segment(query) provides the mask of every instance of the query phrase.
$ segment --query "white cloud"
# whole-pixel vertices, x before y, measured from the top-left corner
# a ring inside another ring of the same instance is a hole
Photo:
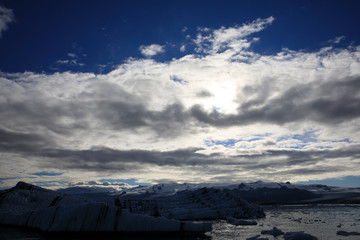
[[[329,43],[333,44],[337,44],[341,42],[341,41],[345,39],[345,36],[339,36],[333,39],[328,41]]]
[[[66,64],[70,63],[70,60],[57,60],[57,63],[62,64]]]
[[[253,33],[258,32],[264,29],[268,25],[274,21],[274,17],[270,17],[266,19],[258,19],[250,23],[243,25],[239,27],[232,27],[228,28],[224,27],[212,31],[208,28],[199,28],[200,32],[195,40],[196,45],[198,46],[197,50],[198,52],[215,53],[226,49],[227,48],[231,48],[234,50],[239,51],[243,49],[248,48],[250,45],[246,37]],[[205,33],[205,35],[202,34]]]
[[[68,56],[72,58],[76,58],[77,57],[76,54],[72,53],[67,53],[67,57]]]
[[[120,178],[138,178],[140,174],[144,182],[154,182],[164,179],[195,182],[208,181],[242,181],[255,179],[296,181],[319,177],[338,177],[348,175],[357,175],[360,136],[359,83],[360,48],[334,49],[330,47],[308,52],[284,49],[277,54],[262,56],[248,48],[257,39],[249,38],[250,34],[259,31],[272,22],[273,18],[257,20],[240,27],[208,29],[205,36],[203,30],[195,40],[203,50],[202,57],[195,53],[164,63],[149,59],[130,59],[115,70],[107,74],[76,73],[64,72],[52,74],[24,73],[0,73],[0,131],[5,138],[0,137],[1,160],[3,164],[0,175],[9,178],[15,176],[32,177],[30,173],[53,170],[54,163],[66,173],[60,176],[45,177],[51,179],[79,182],[83,179]],[[302,169],[306,174],[298,174]]]
[[[185,44],[184,46],[183,44],[180,48],[181,53],[182,52],[185,52],[186,48]]]
[[[57,64],[70,65],[84,66],[85,64],[80,62],[79,63],[77,59],[65,59],[63,60],[57,60],[56,62]]]
[[[14,21],[14,15],[12,10],[4,7],[0,6],[0,39],[3,31],[7,30],[8,26],[8,24]]]
[[[151,57],[156,55],[160,53],[162,53],[166,50],[164,50],[164,46],[156,44],[153,44],[151,45],[146,46],[142,45],[139,48],[139,49],[142,54],[147,57]]]

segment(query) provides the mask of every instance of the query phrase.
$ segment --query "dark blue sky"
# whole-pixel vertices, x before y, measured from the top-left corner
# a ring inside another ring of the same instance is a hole
[[[140,45],[148,45],[154,43],[166,45],[166,54],[160,54],[154,58],[159,61],[164,61],[186,54],[178,51],[182,43],[186,42],[186,34],[195,37],[198,26],[216,29],[222,26],[228,27],[245,23],[258,18],[265,18],[272,16],[276,19],[271,28],[253,35],[260,37],[261,41],[251,47],[254,51],[264,54],[271,54],[285,48],[296,50],[302,49],[309,51],[323,47],[328,40],[340,36],[347,36],[342,44],[346,45],[350,43],[359,44],[360,32],[353,29],[360,29],[360,1],[200,1],[67,1],[46,1],[42,0],[30,1],[12,1],[0,1],[0,5],[4,6],[13,10],[16,21],[10,24],[9,28],[0,39],[0,70],[6,72],[21,72],[25,71],[44,72],[66,71],[95,72],[107,72],[131,56],[137,58],[142,56],[138,49]],[[77,64],[62,64],[57,61],[66,59],[75,60]],[[68,53],[76,54],[76,58],[69,58]],[[185,26],[187,31],[183,32]]]

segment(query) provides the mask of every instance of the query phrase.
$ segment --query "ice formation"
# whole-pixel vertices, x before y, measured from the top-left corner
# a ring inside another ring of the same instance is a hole
[[[0,197],[0,224],[23,226],[39,229],[46,232],[144,232],[203,233],[211,230],[211,223],[197,222],[185,222],[174,219],[170,219],[163,217],[155,217],[143,214],[130,213],[127,209],[98,202],[95,202],[83,197],[64,194],[48,190],[21,182],[19,182],[16,187],[8,191],[2,193]]]
[[[267,238],[263,238],[259,236],[261,235],[257,235],[246,239],[247,240],[270,240]]]
[[[226,219],[228,223],[229,223],[236,226],[243,225],[243,226],[248,225],[257,225],[257,222],[255,221],[250,221],[246,220],[236,219],[232,217],[227,217],[227,219]]]
[[[360,235],[360,232],[353,232],[341,231],[337,231],[337,235],[346,236],[356,235]]]
[[[317,240],[317,237],[311,235],[303,232],[286,232],[284,236],[284,240]]]
[[[261,234],[268,235],[274,235],[272,236],[276,237],[280,235],[284,235],[284,232],[281,230],[275,227],[272,228],[274,229],[269,230],[265,230],[261,231]]]

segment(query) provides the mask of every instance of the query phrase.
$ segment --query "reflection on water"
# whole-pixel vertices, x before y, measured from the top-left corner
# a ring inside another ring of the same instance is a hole
[[[213,238],[207,235],[199,236],[177,236],[172,234],[170,235],[165,235],[139,234],[126,235],[118,233],[95,233],[67,234],[45,234],[35,230],[27,229],[16,227],[0,226],[0,240],[60,240],[64,239],[75,240],[93,240],[97,239],[106,240],[143,240],[147,239],[172,240],[210,240]]]
[[[102,234],[72,235],[51,235],[43,234],[37,231],[26,229],[0,226],[0,240],[52,240],[67,239],[74,240],[95,239],[116,240],[114,239],[131,240],[155,239],[172,240],[182,239],[186,240],[207,239],[221,240],[244,239],[258,235],[271,240],[282,240],[283,236],[274,237],[270,235],[261,235],[261,230],[268,230],[276,227],[285,232],[305,231],[321,240],[342,239],[351,240],[360,239],[360,236],[340,236],[336,235],[336,231],[360,232],[360,206],[352,205],[323,205],[319,206],[276,206],[266,207],[265,211],[267,215],[266,219],[257,219],[258,225],[254,226],[234,226],[229,224],[225,221],[215,221],[213,224],[213,231],[203,236],[188,236],[184,237],[180,236],[153,236],[149,235],[135,236],[126,236],[117,234],[107,235]]]

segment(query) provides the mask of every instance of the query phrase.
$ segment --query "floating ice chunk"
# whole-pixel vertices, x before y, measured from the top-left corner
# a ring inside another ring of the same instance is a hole
[[[302,232],[286,232],[284,236],[284,240],[317,240],[318,238],[309,234]]]
[[[284,235],[284,232],[281,230],[275,227],[272,228],[274,229],[269,230],[265,230],[261,231],[261,234],[268,235],[273,235],[275,237],[280,235]]]
[[[260,235],[256,235],[256,236],[245,239],[248,240],[270,240],[267,238],[260,238]]]
[[[337,235],[346,236],[356,235],[360,235],[360,233],[358,232],[353,232],[341,231],[337,231]]]
[[[255,221],[242,220],[233,218],[234,217],[227,217],[227,222],[231,224],[236,226],[241,225],[257,225],[257,222]]]

